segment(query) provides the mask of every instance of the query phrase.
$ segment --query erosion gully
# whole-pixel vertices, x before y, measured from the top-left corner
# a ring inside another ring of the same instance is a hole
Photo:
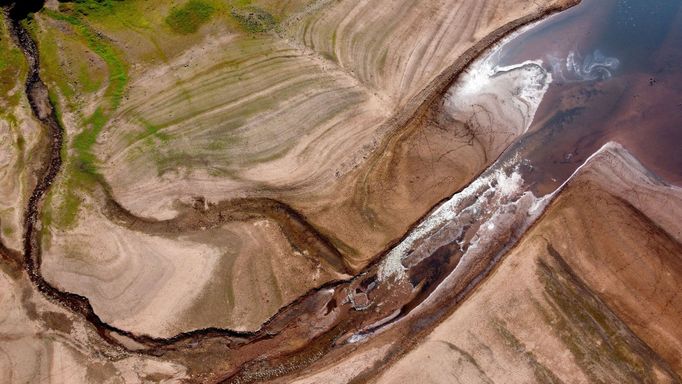
[[[26,56],[29,66],[25,89],[33,113],[46,129],[50,139],[43,165],[38,173],[37,183],[25,211],[23,265],[31,281],[41,293],[87,319],[109,343],[136,353],[160,356],[186,365],[198,382],[206,380],[241,383],[277,378],[343,355],[359,348],[365,348],[375,339],[392,340],[387,360],[399,356],[456,308],[490,271],[499,259],[524,233],[528,223],[519,222],[487,243],[485,250],[463,264],[463,258],[473,246],[472,238],[487,217],[477,216],[476,204],[503,207],[533,203],[520,194],[500,196],[494,189],[510,174],[499,166],[483,173],[479,179],[485,179],[486,183],[473,183],[462,191],[454,209],[458,214],[451,227],[441,233],[443,240],[423,255],[414,252],[405,261],[404,278],[383,281],[380,277],[382,265],[393,244],[368,267],[349,280],[331,282],[309,292],[282,309],[256,332],[242,332],[213,328],[197,330],[162,339],[133,334],[105,323],[96,315],[86,297],[59,290],[44,280],[40,272],[40,213],[45,197],[60,171],[64,131],[49,100],[47,87],[39,76],[39,57],[36,44],[20,22],[23,17],[13,14],[10,23],[11,33]],[[461,71],[488,47],[522,26],[576,4],[569,1],[555,8],[523,18],[498,29],[473,47],[431,83],[393,122],[399,127],[421,118],[437,108],[442,97]],[[299,226],[301,233],[316,232],[303,216],[282,203],[272,200],[267,202],[243,201],[251,209],[236,214],[228,201],[205,214],[205,220],[223,220],[221,212],[233,213],[237,217],[256,214],[261,208],[272,211]],[[319,256],[338,266],[339,254],[328,241],[318,236],[320,244],[307,245],[328,252]],[[118,220],[144,220],[135,217],[111,199],[107,208]],[[158,225],[158,231],[180,232],[188,226],[168,221]],[[503,155],[503,159],[524,148],[533,139],[523,139]],[[434,297],[433,291],[446,282],[448,289]],[[121,339],[129,339],[142,346],[134,349]],[[504,209],[495,213],[515,221]],[[530,168],[522,170],[526,177],[533,177]],[[375,374],[379,370],[373,369],[364,378]],[[456,279],[451,279],[453,271],[457,271]],[[417,222],[409,232],[420,227]]]

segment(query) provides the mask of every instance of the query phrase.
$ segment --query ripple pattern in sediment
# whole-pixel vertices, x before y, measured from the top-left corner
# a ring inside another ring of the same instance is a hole
[[[313,49],[333,58],[344,69],[351,72],[371,88],[380,90],[398,105],[404,104],[426,84],[461,55],[471,43],[483,37],[504,19],[513,20],[540,8],[537,3],[504,1],[456,1],[446,5],[436,1],[419,2],[405,1],[382,1],[369,3],[358,1],[344,1],[325,8],[301,20],[294,29],[294,37]]]
[[[365,140],[386,116],[386,112],[373,97],[348,78],[331,69],[325,71],[314,58],[307,57],[299,50],[269,38],[233,37],[217,47],[205,47],[209,50],[205,60],[194,60],[192,72],[175,74],[181,78],[186,93],[180,93],[175,84],[165,83],[168,72],[150,73],[132,84],[130,101],[123,106],[125,111],[113,122],[117,127],[100,148],[107,162],[106,173],[118,199],[127,207],[139,214],[159,217],[172,208],[172,200],[189,194],[206,196],[213,201],[218,197],[235,196],[239,192],[252,190],[266,182],[274,187],[302,183],[319,177],[349,151],[360,146],[357,141]],[[129,137],[142,132],[146,123],[159,127],[164,138],[151,137],[130,141]],[[245,46],[244,51],[234,48],[237,44]]]
[[[419,4],[384,2],[373,4],[371,13],[363,2],[326,3],[287,22],[280,37],[262,36],[255,38],[228,34],[205,42],[175,59],[167,68],[149,68],[131,81],[130,97],[105,133],[97,150],[106,162],[103,170],[118,200],[135,214],[165,219],[175,215],[174,200],[200,195],[211,201],[246,195],[265,195],[289,202],[329,233],[339,232],[338,240],[347,250],[353,266],[360,268],[438,200],[465,184],[491,160],[468,164],[464,172],[449,164],[433,172],[434,181],[444,176],[449,187],[417,189],[409,177],[423,173],[418,167],[403,166],[395,172],[409,172],[405,177],[381,171],[366,176],[362,170],[369,158],[391,156],[392,150],[379,146],[391,130],[384,129],[390,116],[397,113],[466,50],[500,25],[540,10],[551,3],[461,1],[445,7],[437,1]],[[398,155],[423,160],[433,168],[443,156],[481,159],[479,149],[467,151],[467,141],[443,142],[437,131],[426,131],[425,139],[446,147]],[[383,196],[383,189],[394,189],[399,212],[387,212],[389,204],[381,204],[379,196],[371,214],[359,213],[354,199],[365,199],[365,186],[339,186],[373,178],[387,179],[370,188]],[[161,129],[159,137],[144,134],[147,123]],[[394,217],[405,217],[403,225],[393,225]],[[343,228],[360,228],[357,232],[345,233]],[[426,192],[423,204],[413,201]]]

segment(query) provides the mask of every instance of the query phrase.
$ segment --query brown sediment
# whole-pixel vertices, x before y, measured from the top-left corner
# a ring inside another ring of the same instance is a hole
[[[198,382],[201,378],[234,382],[247,382],[284,375],[309,365],[333,350],[342,350],[340,336],[357,329],[366,329],[404,306],[413,307],[419,291],[437,283],[442,275],[432,272],[428,260],[423,267],[414,268],[414,284],[420,287],[415,292],[410,284],[389,288],[375,286],[377,264],[373,263],[351,281],[329,283],[308,293],[282,309],[257,332],[238,332],[222,329],[206,329],[185,333],[166,339],[139,336],[104,323],[94,312],[86,297],[58,290],[43,279],[40,273],[40,243],[39,212],[46,193],[59,172],[63,134],[55,113],[47,98],[47,89],[38,76],[38,59],[35,45],[19,22],[13,21],[12,30],[28,59],[30,68],[26,88],[35,115],[48,128],[51,139],[49,160],[39,173],[38,184],[30,198],[25,217],[24,263],[31,280],[42,293],[81,315],[97,327],[101,335],[112,344],[124,346],[108,334],[112,332],[132,339],[148,347],[142,352],[188,363]],[[202,210],[201,203],[194,211],[167,221],[153,221],[136,218],[109,198],[106,208],[112,216],[132,228],[159,233],[180,233],[218,225],[222,222],[253,217],[268,217],[280,223],[290,239],[303,249],[307,249],[337,268],[345,269],[339,251],[297,212],[280,202],[268,199],[246,199],[219,203]],[[408,103],[404,109],[387,123],[396,134],[381,145],[379,152],[389,152],[417,133],[422,125],[434,116],[439,107],[439,100],[458,75],[479,55],[506,35],[523,25],[576,4],[577,0],[566,2],[522,18],[499,28],[471,48]],[[472,286],[472,282],[489,269],[488,260],[480,260],[447,297],[458,299],[450,301],[447,307],[452,308]],[[435,325],[446,311],[439,309],[424,316],[431,319],[419,325],[412,325],[407,328],[416,335]],[[360,303],[380,300],[385,306],[370,311]],[[411,338],[394,350],[393,355],[398,356],[415,338]],[[443,252],[444,259],[452,258],[452,251]],[[452,266],[438,272],[449,272]],[[230,357],[223,355],[229,349]]]
[[[458,122],[443,121],[437,112],[420,120],[437,123],[413,128],[414,133],[396,146],[384,146],[386,139],[407,128],[386,120],[401,114],[409,117],[421,100],[413,95],[428,87],[432,80],[456,61],[465,51],[500,26],[559,1],[455,1],[443,6],[438,2],[418,5],[402,0],[403,6],[385,4],[377,15],[381,22],[363,22],[374,12],[357,12],[369,6],[364,2],[314,2],[327,5],[282,32],[288,36],[273,36],[277,48],[291,40],[297,53],[302,43],[305,52],[325,55],[337,29],[339,42],[358,35],[358,46],[371,45],[382,49],[368,49],[365,55],[340,43],[337,59],[314,60],[316,71],[303,75],[315,77],[313,89],[320,87],[318,78],[332,77],[334,84],[346,84],[363,96],[357,107],[331,101],[338,91],[325,91],[323,97],[304,98],[317,104],[310,118],[301,119],[290,111],[299,103],[287,97],[275,107],[254,112],[232,104],[235,86],[211,81],[212,77],[233,79],[220,69],[208,72],[208,65],[234,56],[229,42],[210,52],[212,45],[200,44],[196,49],[207,53],[198,61],[196,71],[183,69],[177,74],[191,82],[192,105],[201,106],[196,112],[181,100],[179,90],[162,76],[165,66],[147,66],[145,60],[131,75],[130,94],[95,146],[104,176],[111,185],[116,200],[133,213],[144,217],[169,218],[177,213],[174,202],[200,195],[212,203],[234,197],[269,197],[289,205],[302,214],[341,251],[347,264],[357,273],[441,199],[464,186],[497,157],[499,147],[489,151],[475,139],[471,144],[469,131]],[[162,139],[153,137],[130,144],[130,136],[139,133],[138,115],[157,124],[169,139],[148,152],[150,143]],[[293,148],[263,160],[264,147],[281,146],[278,137],[302,130],[307,134],[298,135]],[[216,150],[209,138],[221,141],[234,126],[253,146],[225,142],[223,150]],[[319,114],[325,115],[332,109],[358,117],[331,120],[314,127],[307,126]],[[273,83],[259,81],[242,83],[268,94],[281,85],[278,80]],[[183,67],[194,48],[172,60],[172,68]],[[269,79],[273,72],[253,68],[253,79]],[[125,36],[100,24],[101,31],[121,42]],[[353,8],[351,28],[344,27],[345,9]],[[388,61],[372,60],[373,54],[383,49],[388,53]],[[370,163],[383,151],[387,159],[376,166]],[[285,114],[274,123],[269,117],[274,112]],[[183,149],[178,146],[189,139],[192,148]],[[226,35],[209,41],[230,41]],[[240,65],[240,70],[251,72],[250,65]],[[282,131],[277,137],[266,136],[273,131]],[[235,151],[246,155],[237,159],[231,153]],[[263,60],[281,60],[268,54]],[[206,129],[198,129],[194,122],[206,125]],[[303,97],[296,85],[295,98]],[[433,15],[433,20],[415,15]],[[377,38],[368,38],[377,29]],[[240,120],[248,112],[244,125]],[[394,18],[405,17],[399,24]],[[212,83],[205,93],[201,89]],[[174,116],[169,121],[166,111]]]

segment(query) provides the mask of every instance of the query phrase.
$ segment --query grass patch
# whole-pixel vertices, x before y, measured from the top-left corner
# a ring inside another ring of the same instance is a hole
[[[207,22],[215,12],[215,8],[211,5],[201,0],[191,0],[181,7],[173,7],[165,20],[174,32],[181,34],[190,34],[196,32],[199,28],[199,27]]]
[[[118,108],[122,99],[128,79],[127,72],[127,67],[125,63],[119,56],[114,47],[104,40],[84,23],[80,17],[73,15],[69,15],[49,10],[45,12],[51,17],[57,20],[65,21],[71,25],[80,37],[84,39],[89,49],[99,56],[106,64],[109,73],[108,76],[109,83],[105,93],[109,103],[105,106],[101,106],[86,122],[92,124],[95,130],[100,130],[109,118],[109,114]]]
[[[25,65],[25,61],[23,55],[19,49],[12,44],[8,31],[4,15],[0,13],[0,100],[11,105],[8,95],[9,91],[13,89],[17,83],[17,79],[19,79],[24,71]]]
[[[60,5],[59,10],[68,14],[75,14],[79,16],[105,23],[110,26],[124,26],[134,29],[147,28],[151,25],[148,19],[149,13],[141,10],[139,5],[148,2],[148,0],[68,0],[70,1],[59,0],[63,1]]]
[[[82,88],[84,92],[91,93],[96,92],[100,87],[102,83],[102,79],[98,78],[97,74],[92,71],[86,64],[81,64],[78,70],[78,81]]]
[[[60,10],[69,11],[73,10],[84,15],[105,15],[113,13],[117,5],[122,4],[124,0],[85,0],[65,1],[61,0]]]
[[[231,6],[236,7],[243,8],[248,6],[251,5],[252,1],[253,0],[232,0],[230,3]]]
[[[61,56],[58,47],[55,33],[47,33],[45,34],[40,34],[38,47],[42,66],[43,66],[45,79],[56,86],[59,91],[67,100],[71,100],[76,95],[73,87],[69,80],[69,78],[63,69],[60,58]],[[56,98],[50,101],[57,102]]]
[[[8,47],[0,46],[0,52],[3,52],[0,56],[0,98],[9,102],[8,94],[16,85],[18,80],[21,76],[24,66],[24,61],[20,51]]]
[[[171,138],[168,134],[161,132],[161,127],[153,124],[146,120],[140,118],[140,121],[145,130],[144,135],[146,137],[152,136],[160,140],[161,142],[166,143]]]
[[[108,119],[104,114],[101,107],[96,109],[92,116],[86,120],[87,127],[73,138],[72,146],[75,150],[75,165],[79,171],[92,176],[97,176],[96,157],[92,150],[98,136]]]
[[[106,64],[109,71],[109,84],[106,93],[110,100],[110,108],[114,111],[120,104],[127,81],[127,69],[125,63],[121,60],[113,47],[94,32],[78,17],[48,10],[46,13],[54,19],[64,21],[72,25],[74,29],[85,41],[88,47],[102,59]]]
[[[248,32],[254,33],[265,32],[271,30],[277,25],[277,21],[273,15],[263,9],[253,6],[246,6],[242,7],[238,7],[232,8],[231,13],[232,17],[237,21],[242,28]]]

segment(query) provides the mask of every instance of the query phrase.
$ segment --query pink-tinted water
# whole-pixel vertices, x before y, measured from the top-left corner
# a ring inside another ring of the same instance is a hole
[[[540,106],[528,134],[511,147],[506,156],[517,152],[530,161],[534,169],[523,177],[533,184],[532,188],[536,194],[545,194],[556,188],[588,157],[606,142],[612,140],[620,142],[652,171],[670,183],[682,185],[682,15],[681,0],[585,0],[580,6],[547,19],[508,43],[501,53],[500,64],[505,65],[532,59],[542,59],[547,69],[552,71],[554,80]],[[579,71],[571,71],[567,62],[571,55]]]

